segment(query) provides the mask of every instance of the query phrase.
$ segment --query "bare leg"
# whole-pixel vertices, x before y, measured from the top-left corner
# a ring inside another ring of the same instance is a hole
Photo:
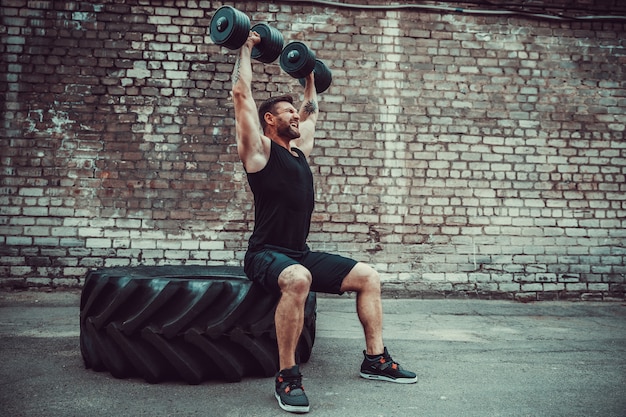
[[[343,291],[353,291],[357,293],[357,313],[364,330],[367,354],[372,355],[382,354],[384,350],[384,344],[382,334],[383,317],[380,284],[380,279],[378,273],[369,266],[363,263],[358,263],[350,272],[344,280],[341,289]]]
[[[296,365],[295,354],[297,345],[304,323],[304,309],[310,288],[311,282],[311,276],[309,271],[305,268],[299,265],[292,265],[284,270],[280,275],[278,281],[282,294],[276,309],[275,318],[275,323],[279,357],[280,370],[290,368]]]

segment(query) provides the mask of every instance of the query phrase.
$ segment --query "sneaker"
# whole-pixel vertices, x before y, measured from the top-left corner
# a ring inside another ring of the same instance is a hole
[[[375,357],[367,357],[365,350],[363,353],[365,357],[361,365],[360,376],[366,379],[386,381],[398,383],[409,384],[417,382],[417,377],[415,373],[408,371],[402,369],[399,364],[392,359],[385,346],[383,354]]]
[[[277,375],[275,381],[276,385],[275,396],[279,405],[283,410],[294,413],[305,413],[309,412],[309,402],[302,385],[302,375],[300,374],[298,365],[295,365],[294,367],[280,371]]]

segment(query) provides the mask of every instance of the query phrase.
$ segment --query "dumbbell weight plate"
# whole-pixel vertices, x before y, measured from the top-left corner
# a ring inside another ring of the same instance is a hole
[[[332,72],[324,62],[316,58],[315,62],[314,73],[315,86],[317,94],[322,93],[328,89],[332,81]],[[305,86],[305,78],[300,78],[299,81],[302,86]]]
[[[250,21],[248,16],[244,13],[230,6],[222,6],[214,14],[210,23],[210,36],[214,43],[225,47],[232,50],[240,48],[246,41],[249,35],[250,27]]]
[[[259,34],[261,38],[261,43],[254,47],[251,54],[251,57],[263,63],[272,63],[279,57],[283,49],[284,39],[281,33],[276,29],[264,23],[259,23],[252,27],[250,30]]]
[[[307,45],[299,41],[295,41],[288,44],[283,50],[280,56],[280,65],[283,70],[294,78],[302,78],[309,74],[315,68],[315,55],[313,51],[309,49]]]

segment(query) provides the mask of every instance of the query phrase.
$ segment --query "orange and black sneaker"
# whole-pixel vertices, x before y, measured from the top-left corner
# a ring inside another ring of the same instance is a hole
[[[305,413],[309,412],[309,402],[302,385],[302,375],[300,374],[298,365],[295,365],[294,367],[280,371],[277,375],[275,381],[276,385],[275,396],[281,408],[286,411],[294,413]]]
[[[365,357],[361,365],[360,376],[366,379],[385,381],[397,383],[409,384],[417,382],[417,377],[415,373],[408,371],[402,369],[399,364],[392,359],[385,346],[383,354],[374,356],[367,355],[365,351],[363,353]]]

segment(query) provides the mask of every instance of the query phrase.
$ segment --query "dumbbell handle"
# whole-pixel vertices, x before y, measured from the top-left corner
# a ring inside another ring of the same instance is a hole
[[[300,60],[300,53],[296,50],[291,50],[287,55],[287,60],[292,63],[296,62],[299,58]]]
[[[211,39],[217,44],[232,50],[238,49],[244,45],[247,40],[251,30],[258,32],[261,37],[262,42],[254,47],[252,53],[252,57],[263,63],[270,63],[276,60],[280,55],[283,48],[284,40],[282,35],[279,31],[264,23],[260,23],[250,28],[250,18],[242,12],[230,6],[222,6],[217,10],[213,16],[210,24],[211,32]]]
[[[316,63],[314,68],[312,72],[314,75],[314,81],[317,93],[320,94],[327,90],[332,82],[332,72],[324,62],[316,58]],[[306,82],[305,78],[300,78],[299,81],[302,86],[306,86]]]
[[[228,28],[229,24],[229,23],[228,19],[222,16],[216,21],[216,27],[219,32],[223,32]]]

